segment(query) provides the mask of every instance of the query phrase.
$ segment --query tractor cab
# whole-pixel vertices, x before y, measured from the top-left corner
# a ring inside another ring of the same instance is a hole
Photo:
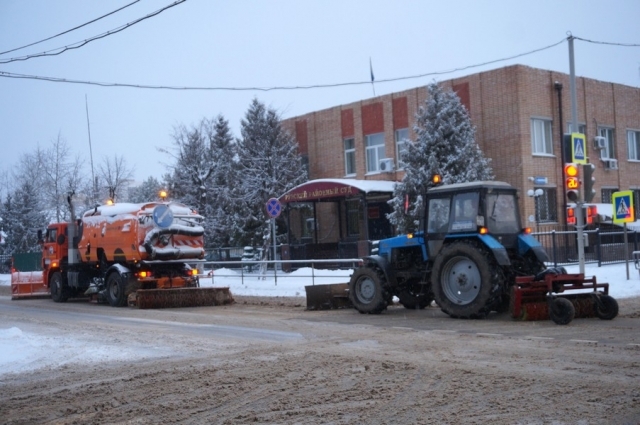
[[[516,189],[504,182],[488,181],[480,181],[432,187],[427,193],[424,224],[429,257],[433,258],[439,253],[445,243],[466,238],[476,238],[483,235],[490,235],[503,247],[507,249],[513,249],[517,247],[518,237],[522,230],[518,208]]]

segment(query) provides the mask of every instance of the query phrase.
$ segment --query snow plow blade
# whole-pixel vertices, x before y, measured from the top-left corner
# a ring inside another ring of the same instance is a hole
[[[348,296],[348,284],[344,283],[339,284],[331,284],[313,285],[305,286],[307,301],[306,300],[307,310],[322,310],[348,308],[352,308],[353,306]]]
[[[181,288],[159,289],[144,289],[138,290],[129,296],[129,306],[136,306],[141,309],[179,308],[184,307],[214,306],[232,304],[234,301],[228,287],[226,288]]]
[[[11,275],[11,288],[12,300],[27,298],[46,297],[50,296],[49,288],[44,283],[42,271],[36,271],[22,272],[14,271]]]
[[[552,271],[541,277],[529,276],[516,278],[516,283],[512,289],[510,301],[510,311],[513,318],[526,321],[545,320],[551,320],[558,324],[565,325],[569,323],[575,318],[583,318],[598,317],[604,320],[610,320],[616,317],[618,313],[618,305],[616,300],[608,294],[609,283],[597,283],[595,277],[585,278],[583,274],[557,274]],[[566,291],[579,291],[580,293],[565,294]]]

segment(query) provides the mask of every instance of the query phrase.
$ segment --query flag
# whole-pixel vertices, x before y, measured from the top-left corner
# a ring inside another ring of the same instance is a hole
[[[371,57],[370,60],[370,71],[371,81],[373,84],[374,80],[375,80],[373,71],[372,66]]]

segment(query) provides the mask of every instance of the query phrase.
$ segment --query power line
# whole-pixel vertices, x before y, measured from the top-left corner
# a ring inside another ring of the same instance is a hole
[[[135,1],[116,10],[104,15],[83,24],[70,29],[55,35],[36,42],[35,42],[3,52],[0,52],[0,55],[2,55],[26,48],[52,39],[68,33],[83,27],[111,15],[120,11],[140,1],[141,0],[135,0]]]
[[[324,88],[333,88],[337,87],[370,84],[370,81],[365,81],[299,86],[252,87],[200,87],[178,86],[153,85],[120,83],[98,82],[63,78],[12,73],[0,71],[0,77],[22,79],[29,79],[53,82],[90,85],[106,87],[123,87],[143,89],[149,89],[199,91],[266,91],[293,90],[300,90]],[[383,83],[422,78],[432,76],[443,75],[509,60],[532,54],[555,47],[567,40],[563,39],[556,43],[524,53],[519,54],[512,56],[444,71],[439,71],[410,76],[399,77],[379,80],[376,80],[377,83]]]
[[[93,41],[104,38],[122,31],[144,20],[148,19],[157,15],[168,9],[178,5],[186,1],[187,0],[178,0],[173,3],[147,15],[143,17],[104,33],[79,42],[74,43],[66,46],[54,49],[37,54],[12,58],[4,60],[0,60],[0,64],[5,64],[18,61],[25,61],[32,58],[48,56],[54,56],[59,55],[69,50],[77,49]]]
[[[583,41],[596,44],[610,45],[614,46],[629,47],[640,47],[640,44],[622,43],[605,42],[601,41],[595,41],[582,38],[578,37],[573,37],[574,39]]]

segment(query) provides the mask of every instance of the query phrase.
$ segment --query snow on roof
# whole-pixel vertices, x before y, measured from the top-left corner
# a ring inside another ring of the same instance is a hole
[[[111,216],[127,214],[135,214],[144,209],[151,212],[155,206],[162,204],[161,202],[152,202],[148,203],[116,203],[112,205],[101,205],[97,207],[97,210],[100,215],[107,216]],[[174,214],[187,214],[191,213],[191,209],[183,204],[177,203],[170,203],[167,204]],[[95,209],[90,209],[84,212],[84,216],[90,216],[94,214]]]
[[[376,192],[393,192],[397,182],[393,181],[369,180],[343,179],[318,179],[309,181],[306,183],[325,182],[343,184],[352,186],[365,193]]]
[[[293,188],[278,198],[282,202],[302,202],[321,199],[345,197],[357,195],[362,193],[366,194],[371,193],[385,193],[392,194],[397,183],[393,181],[367,180],[345,179],[317,179],[308,181]]]

